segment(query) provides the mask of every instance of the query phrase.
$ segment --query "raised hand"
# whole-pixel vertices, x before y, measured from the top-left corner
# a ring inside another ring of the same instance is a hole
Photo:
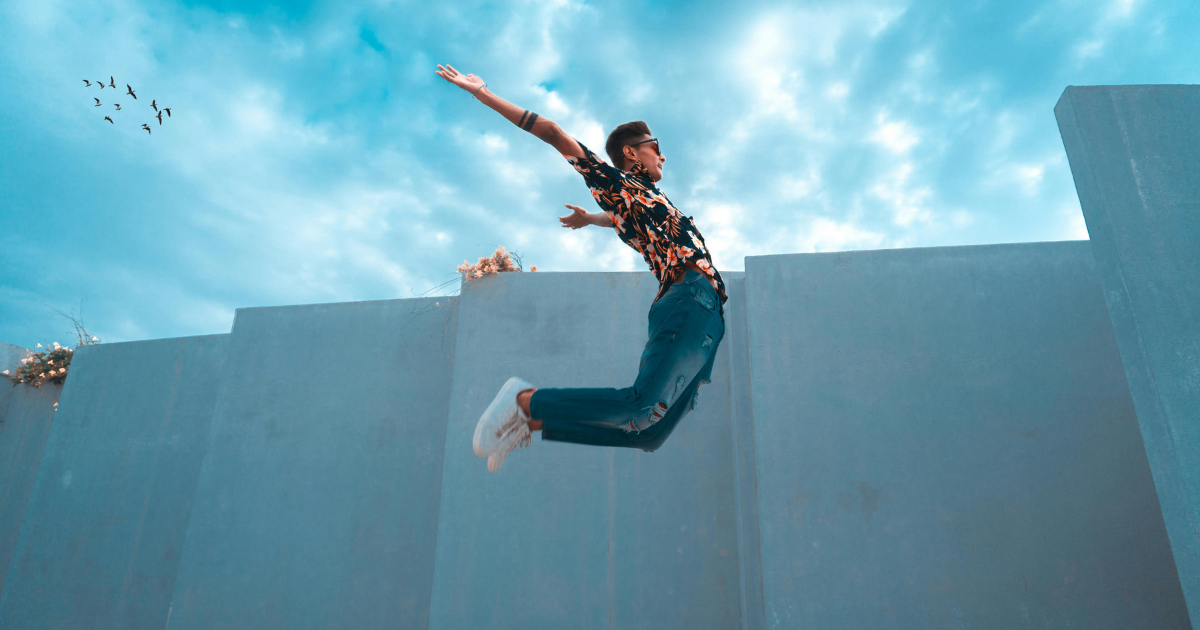
[[[581,207],[569,204],[563,204],[568,208],[574,211],[570,214],[565,216],[559,217],[562,226],[571,229],[578,229],[591,224],[588,212]]]
[[[484,83],[483,79],[472,74],[462,75],[449,64],[445,65],[437,64],[438,70],[434,72],[451,83],[460,87],[469,92],[473,92],[479,88]]]

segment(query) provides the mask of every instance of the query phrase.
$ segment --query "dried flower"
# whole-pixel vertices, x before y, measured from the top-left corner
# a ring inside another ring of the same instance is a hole
[[[502,245],[489,257],[481,257],[475,265],[465,261],[457,267],[457,271],[463,275],[466,281],[501,272],[508,272],[521,271],[521,267],[515,264],[510,253]]]
[[[4,370],[3,373],[4,375],[8,375],[9,374],[9,370]]]
[[[35,345],[35,348],[40,348],[43,346],[39,343]]]
[[[98,338],[93,336],[90,341],[97,342],[100,340]]]

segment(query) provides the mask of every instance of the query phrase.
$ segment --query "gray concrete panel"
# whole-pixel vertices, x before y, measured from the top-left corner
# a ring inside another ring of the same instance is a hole
[[[441,478],[441,465],[455,325],[443,298],[384,301],[238,310],[233,328],[227,373],[214,415],[211,443],[201,473],[175,589],[169,629],[422,628],[426,627]]]
[[[7,370],[15,370],[19,365],[20,360],[26,356],[28,349],[3,342],[0,342],[0,371]]]
[[[7,380],[0,380],[0,603],[7,584],[6,579],[34,487],[45,444],[54,422],[55,407],[62,390],[61,386],[51,385],[35,388],[27,384],[17,385]]]
[[[647,315],[658,285],[649,273],[520,273],[481,278],[465,286],[458,304],[460,322],[448,426],[430,627],[438,629],[478,628],[562,629],[575,628],[735,628],[741,626],[741,589],[730,400],[728,351],[715,364],[712,384],[702,387],[697,410],[683,420],[656,453],[543,441],[536,435],[530,448],[513,453],[498,474],[488,474],[485,462],[472,453],[471,436],[481,413],[507,378],[517,374],[539,387],[624,387],[632,384],[647,335]]]
[[[747,300],[766,618],[770,628],[797,628],[1187,628],[1189,623],[1115,341],[1088,242],[1073,242],[776,256],[746,258]]]
[[[165,625],[194,489],[207,441],[208,429],[224,359],[228,335],[207,336],[79,347],[75,354],[44,454],[5,592],[0,602],[0,628],[145,628]]]
[[[1105,294],[1183,587],[1192,612],[1193,627],[1200,630],[1200,86],[1067,87],[1055,110],[1105,290]]]
[[[12,375],[20,365],[20,360],[26,356],[27,349],[0,341],[0,372],[8,370]],[[13,394],[13,388],[8,386],[12,383],[0,377],[0,414],[0,422],[3,421],[8,402]]]
[[[748,340],[747,335],[745,299],[746,282],[743,273],[732,274],[726,273],[726,287],[730,299],[726,306],[727,325],[726,348],[729,353],[730,369],[731,418],[735,482],[735,499],[738,522],[739,557],[741,561],[741,579],[742,629],[747,630],[759,630],[766,627],[763,598],[756,465]]]

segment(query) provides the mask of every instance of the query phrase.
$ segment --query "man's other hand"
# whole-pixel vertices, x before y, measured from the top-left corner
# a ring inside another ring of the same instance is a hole
[[[591,224],[589,213],[581,207],[569,204],[563,204],[568,208],[574,211],[570,214],[565,216],[559,217],[561,223],[563,227],[574,229],[578,229]]]

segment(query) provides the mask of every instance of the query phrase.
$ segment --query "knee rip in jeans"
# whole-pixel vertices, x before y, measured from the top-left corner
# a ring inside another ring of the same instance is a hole
[[[659,401],[654,405],[644,410],[641,416],[646,419],[646,424],[645,428],[652,426],[664,417],[668,409],[668,404],[664,401]],[[627,433],[639,432],[637,425],[635,420],[631,420],[619,426]]]
[[[712,382],[706,379],[701,379],[699,382],[696,390],[693,394],[689,411],[693,411],[696,407],[698,400],[699,396],[700,386],[711,383]]]

